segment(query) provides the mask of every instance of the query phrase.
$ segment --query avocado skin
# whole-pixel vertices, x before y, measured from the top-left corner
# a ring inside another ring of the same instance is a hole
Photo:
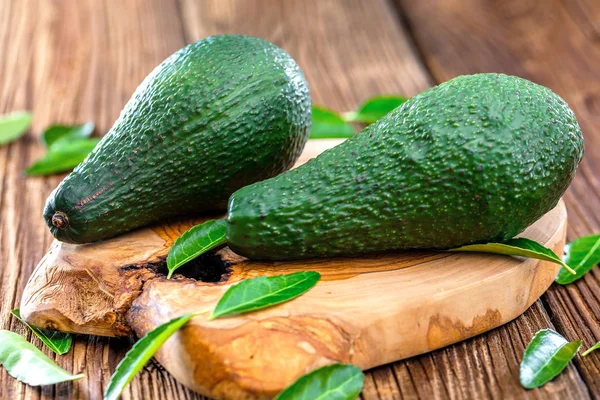
[[[279,260],[345,255],[391,250],[425,248],[445,249],[478,242],[500,242],[515,236],[555,206],[571,181],[583,154],[583,138],[574,114],[560,97],[546,88],[520,78],[497,74],[478,74],[459,77],[419,94],[354,137],[301,166],[271,179],[242,188],[233,194],[229,200],[227,235],[229,246],[237,253],[254,259]]]
[[[307,83],[300,69],[289,55],[273,44],[258,38],[239,35],[224,35],[207,38],[187,46],[169,57],[145,78],[123,110],[114,125],[94,150],[49,196],[44,211],[44,219],[55,237],[64,242],[85,243],[107,238],[138,227],[179,215],[226,210],[228,196],[241,187],[276,175],[290,168],[300,154],[308,137],[311,118],[311,100]],[[60,229],[52,225],[52,217],[58,213],[68,216],[68,227]]]

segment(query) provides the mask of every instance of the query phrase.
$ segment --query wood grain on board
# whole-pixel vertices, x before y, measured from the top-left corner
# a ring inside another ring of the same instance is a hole
[[[79,333],[118,336],[128,335],[133,331],[139,336],[176,317],[190,313],[210,312],[227,289],[243,279],[309,270],[321,272],[321,283],[298,299],[267,310],[217,321],[207,321],[207,315],[196,317],[161,347],[155,358],[182,383],[207,396],[226,400],[271,398],[301,375],[327,363],[349,362],[366,369],[434,350],[490,330],[519,316],[551,285],[560,266],[548,262],[483,254],[426,252],[396,252],[358,257],[343,257],[283,262],[250,261],[225,248],[204,256],[176,272],[174,280],[167,280],[164,260],[171,245],[184,231],[206,219],[195,218],[142,229],[104,241],[82,245],[55,242],[33,273],[25,289],[21,303],[21,316],[34,326]],[[561,201],[558,206],[526,230],[523,235],[561,254],[566,234],[566,212]],[[338,144],[342,140],[310,140],[297,165]]]
[[[53,122],[95,121],[100,134],[106,132],[141,79],[168,55],[188,42],[216,33],[239,32],[260,36],[281,45],[296,58],[307,76],[315,101],[340,111],[350,110],[367,97],[382,93],[413,95],[434,83],[464,73],[495,70],[518,74],[554,88],[573,106],[586,136],[586,157],[567,198],[570,238],[599,231],[600,183],[595,173],[600,165],[599,140],[600,104],[598,19],[600,5],[596,0],[548,1],[422,0],[418,1],[274,0],[225,1],[221,0],[131,0],[120,2],[85,0],[8,0],[0,2],[0,113],[24,109],[34,111],[34,127],[25,138],[0,150],[0,327],[31,336],[8,312],[17,306],[28,277],[51,244],[51,238],[40,216],[45,198],[63,177],[25,178],[21,172],[44,152],[37,139],[44,127]],[[600,352],[576,359],[558,379],[540,389],[525,392],[518,384],[518,365],[525,345],[539,328],[554,327],[571,339],[582,337],[586,346],[600,339],[600,278],[599,268],[574,285],[553,288],[513,323],[448,348],[369,371],[362,399],[439,398],[598,398]],[[0,397],[13,399],[100,398],[112,372],[132,341],[78,335],[72,352],[55,360],[67,370],[86,373],[87,378],[76,383],[39,388],[26,387],[0,370]],[[201,399],[171,378],[157,363],[150,363],[125,390],[124,399]]]

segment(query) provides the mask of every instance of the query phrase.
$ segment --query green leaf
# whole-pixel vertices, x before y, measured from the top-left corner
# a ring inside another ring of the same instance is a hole
[[[600,234],[581,237],[575,240],[565,246],[565,254],[562,260],[575,271],[575,275],[571,274],[564,267],[560,269],[558,276],[556,278],[556,282],[563,285],[571,283],[579,279],[588,272],[596,265],[600,262]]]
[[[100,139],[83,139],[73,140],[65,137],[53,143],[46,155],[34,163],[26,172],[29,175],[47,175],[71,170],[84,160],[88,154],[92,151]]]
[[[111,378],[104,395],[104,400],[115,400],[119,397],[123,390],[133,378],[153,356],[163,343],[174,333],[189,321],[189,320],[197,314],[189,314],[173,319],[161,325],[149,332],[142,338],[135,343],[118,365],[114,373]]]
[[[21,111],[0,116],[0,145],[7,144],[17,139],[23,135],[31,124],[32,116],[29,112]]]
[[[42,139],[47,147],[51,147],[58,139],[67,138],[70,140],[89,138],[93,132],[95,127],[93,122],[86,122],[85,124],[79,125],[53,125],[47,128],[42,135]]]
[[[530,389],[542,386],[557,376],[563,370],[576,354],[582,344],[581,340],[569,342],[562,336],[549,328],[538,331],[526,348],[520,367],[520,382],[523,387]]]
[[[358,397],[362,389],[364,382],[364,375],[360,368],[350,364],[333,364],[322,367],[303,376],[280,393],[274,400],[297,400],[301,399],[312,400],[353,400]]]
[[[41,351],[18,334],[5,330],[0,330],[0,362],[11,376],[22,382],[33,386],[44,385],[49,385],[82,378],[85,375],[73,375],[59,367],[48,357]]]
[[[358,122],[370,124],[375,122],[408,100],[404,97],[387,95],[389,96],[379,96],[371,98],[361,105],[357,111],[343,114],[343,120],[351,122]]]
[[[167,264],[169,271],[167,279],[170,279],[175,270],[186,263],[208,251],[226,243],[226,219],[219,219],[217,220],[210,220],[198,225],[183,233],[175,242],[168,253]]]
[[[598,349],[600,349],[600,342],[597,342],[596,344],[585,351],[582,355],[584,357],[586,356],[592,352]]]
[[[230,287],[219,301],[209,320],[227,315],[243,313],[268,307],[288,301],[301,295],[313,287],[317,283],[320,278],[320,274],[316,272],[299,272],[290,274],[267,277],[259,277],[243,281]]]
[[[333,111],[319,106],[312,106],[312,123],[310,135],[310,139],[335,138],[346,138],[354,136],[355,134],[353,127],[343,120],[342,117]]]
[[[30,325],[21,318],[19,309],[13,309],[11,312],[16,318],[24,324],[54,352],[59,355],[62,355],[68,352],[72,344],[72,334],[51,330],[45,330],[34,327]]]
[[[553,262],[561,265],[574,274],[575,272],[568,266],[551,250],[532,240],[524,238],[511,239],[502,243],[497,243],[475,244],[447,250],[451,252],[476,252],[491,253],[532,258]]]

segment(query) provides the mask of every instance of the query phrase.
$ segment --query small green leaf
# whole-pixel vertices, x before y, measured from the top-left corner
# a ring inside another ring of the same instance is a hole
[[[13,309],[11,312],[16,318],[24,324],[54,352],[59,355],[62,355],[68,352],[72,344],[72,334],[51,330],[47,330],[39,329],[30,325],[21,318],[19,309]]]
[[[82,162],[98,143],[100,139],[82,139],[72,140],[67,138],[63,138],[58,140],[51,146],[46,155],[34,163],[26,172],[29,175],[47,175],[67,171],[72,169]]]
[[[315,370],[301,377],[295,382],[281,392],[274,400],[295,400],[299,399],[322,400],[353,400],[358,397],[363,387],[364,381],[364,375],[361,369],[351,364],[331,364]]]
[[[583,358],[592,352],[598,349],[600,349],[600,342],[597,342],[596,344],[585,351],[582,355]]]
[[[562,336],[549,328],[538,331],[526,348],[520,367],[520,382],[523,387],[530,389],[542,386],[557,376],[563,370],[576,354],[582,344],[581,340],[569,342]]]
[[[310,135],[310,139],[335,138],[346,138],[354,136],[355,134],[353,127],[343,120],[342,117],[333,111],[319,106],[312,106],[312,123]]]
[[[379,96],[371,98],[361,105],[357,111],[343,114],[343,120],[350,122],[358,122],[370,124],[375,122],[408,100],[404,97],[388,95],[390,96]]]
[[[575,271],[574,275],[569,273],[565,268],[561,268],[556,279],[557,283],[564,285],[574,282],[582,277],[600,262],[600,233],[579,238],[570,243],[565,246],[565,254],[563,258],[564,262]]]
[[[219,301],[209,320],[228,315],[243,313],[268,307],[288,301],[299,296],[315,286],[320,278],[320,274],[316,272],[299,272],[290,274],[267,277],[259,277],[242,281],[235,285],[231,286]]]
[[[511,239],[502,243],[490,243],[469,245],[447,250],[451,252],[476,252],[491,253],[532,258],[553,262],[559,264],[574,274],[575,272],[568,266],[551,250],[532,240],[524,238]]]
[[[115,400],[119,397],[123,390],[133,378],[153,356],[156,352],[167,339],[197,314],[189,314],[173,319],[161,325],[149,332],[142,338],[135,343],[118,365],[114,373],[111,378],[104,395],[104,400]]]
[[[48,357],[41,351],[18,334],[5,330],[0,330],[0,362],[11,376],[22,382],[32,386],[49,385],[82,378],[85,375],[73,375],[59,367]]]
[[[32,116],[29,112],[21,111],[0,116],[0,145],[7,144],[17,139],[23,135],[31,124]]]
[[[169,271],[167,279],[170,279],[175,270],[186,263],[210,250],[222,245],[226,243],[226,219],[219,219],[217,220],[210,220],[198,225],[183,233],[175,242],[168,253],[167,264]]]
[[[88,122],[81,125],[53,125],[47,128],[42,135],[42,139],[47,147],[51,147],[58,139],[67,138],[71,140],[78,139],[85,139],[90,137],[93,132],[95,127],[93,122]]]

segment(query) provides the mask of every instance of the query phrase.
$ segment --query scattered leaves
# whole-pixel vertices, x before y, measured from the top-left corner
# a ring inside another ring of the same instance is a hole
[[[68,352],[72,344],[72,334],[51,330],[45,330],[34,327],[25,322],[21,317],[19,308],[11,311],[11,312],[16,318],[24,324],[38,337],[42,340],[42,342],[58,355],[62,355]]]
[[[0,116],[0,145],[7,144],[19,138],[26,132],[30,125],[32,120],[32,116],[29,112],[19,111]]]
[[[87,122],[81,125],[61,125],[59,124],[48,127],[42,134],[42,139],[47,147],[51,147],[57,140],[65,138],[69,140],[85,139],[90,137],[94,130],[95,126],[93,122]]]
[[[297,400],[301,399],[312,400],[353,400],[358,397],[362,389],[364,382],[364,375],[360,368],[350,364],[332,364],[320,368],[309,373],[303,376],[280,393],[274,400]]]
[[[346,138],[354,136],[355,132],[352,126],[342,119],[340,115],[333,111],[319,106],[312,106],[312,123],[310,135],[310,139],[335,138]]]
[[[29,175],[47,175],[67,171],[72,169],[82,162],[98,143],[100,139],[82,139],[72,140],[67,137],[63,137],[52,144],[45,156],[34,163],[26,172]]]
[[[562,336],[556,332],[550,329],[544,329],[537,332],[526,348],[520,367],[520,382],[523,387],[530,389],[542,386],[557,376],[563,370],[576,354],[582,344],[581,340],[569,342]]]
[[[407,99],[403,97],[389,95],[387,96],[379,96],[371,98],[361,105],[357,111],[345,113],[343,115],[344,120],[350,122],[358,122],[370,124],[375,122],[404,103]]]
[[[104,395],[104,400],[117,400],[123,390],[133,378],[153,356],[163,343],[174,333],[189,321],[195,314],[188,314],[172,320],[155,328],[135,343],[118,365],[114,373],[111,378]]]
[[[186,263],[208,251],[225,244],[227,242],[226,237],[226,219],[219,219],[217,220],[210,220],[198,225],[183,233],[175,242],[168,253],[167,262],[167,266],[169,271],[167,279],[170,279],[175,270]]]
[[[45,385],[49,385],[82,378],[85,375],[73,375],[56,365],[51,359],[21,336],[15,333],[5,330],[0,330],[0,362],[11,376],[22,382],[32,386]]]
[[[532,258],[558,263],[573,274],[576,273],[560,259],[553,251],[534,241],[526,238],[515,238],[502,243],[490,243],[469,245],[447,250],[451,252],[476,252],[491,253]]]
[[[563,258],[564,262],[576,272],[572,274],[563,267],[560,270],[555,282],[563,285],[571,283],[581,278],[595,266],[600,262],[600,233],[579,238],[570,243],[565,246],[565,254]]]
[[[267,277],[259,277],[243,281],[230,287],[217,304],[209,320],[228,315],[248,312],[268,307],[288,301],[299,296],[315,286],[320,278],[320,274],[316,272],[299,272],[290,274]]]

